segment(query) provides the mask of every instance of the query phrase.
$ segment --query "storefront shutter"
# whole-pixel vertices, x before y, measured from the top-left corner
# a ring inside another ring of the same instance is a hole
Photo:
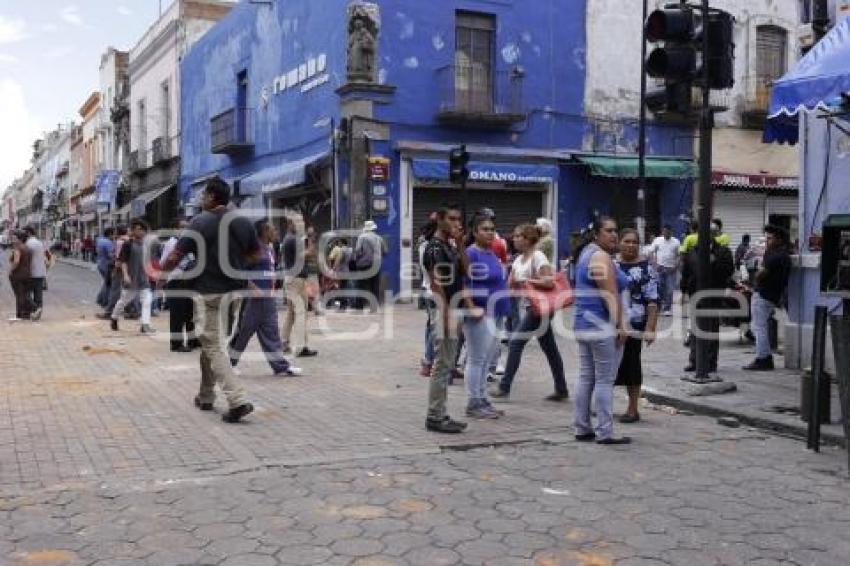
[[[766,197],[764,194],[747,192],[731,192],[715,191],[715,199],[714,216],[722,220],[725,232],[730,236],[731,242],[730,247],[734,250],[741,241],[741,237],[745,234],[750,234],[753,244],[763,235],[763,227],[766,223],[765,208]]]

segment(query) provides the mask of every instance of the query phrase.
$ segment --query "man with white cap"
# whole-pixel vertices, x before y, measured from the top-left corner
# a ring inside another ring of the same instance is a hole
[[[377,224],[371,220],[366,220],[363,229],[356,242],[354,252],[355,264],[358,272],[367,272],[363,278],[359,280],[359,286],[361,291],[374,298],[375,302],[371,303],[370,312],[376,312],[376,305],[380,303],[380,282],[382,257],[386,252],[386,245],[382,238],[377,234]],[[365,297],[358,297],[357,301],[359,308],[364,309],[367,300]]]

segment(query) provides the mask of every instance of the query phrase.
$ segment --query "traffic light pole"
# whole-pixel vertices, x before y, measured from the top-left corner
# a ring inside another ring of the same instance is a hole
[[[636,226],[641,242],[645,244],[646,204],[646,133],[647,111],[646,107],[647,85],[646,65],[647,49],[646,27],[642,24],[641,45],[641,77],[638,152],[638,181]],[[646,22],[648,15],[648,0],[643,0],[643,13],[642,22]]]
[[[712,177],[711,173],[712,159],[713,111],[710,104],[709,57],[710,50],[709,35],[706,31],[702,37],[703,65],[702,106],[700,116],[700,174],[699,178],[697,212],[699,226],[697,251],[698,259],[698,291],[710,290],[711,250],[711,227],[713,199],[712,190]],[[711,380],[709,376],[709,353],[710,342],[703,337],[714,330],[705,316],[700,316],[699,310],[692,309],[696,316],[696,328],[702,332],[695,332],[696,345],[696,370],[695,381],[704,382]],[[708,0],[702,0],[703,20],[707,22],[710,9]]]

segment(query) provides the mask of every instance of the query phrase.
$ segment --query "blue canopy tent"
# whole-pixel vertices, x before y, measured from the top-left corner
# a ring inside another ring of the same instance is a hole
[[[841,93],[850,92],[850,18],[846,18],[836,26],[808,53],[799,61],[793,69],[774,84],[763,141],[767,143],[783,143],[796,144],[799,136],[798,119],[800,111],[812,111],[818,109],[827,109],[840,101]]]

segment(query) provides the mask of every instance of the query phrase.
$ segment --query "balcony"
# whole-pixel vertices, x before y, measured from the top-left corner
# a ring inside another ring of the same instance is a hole
[[[232,156],[241,155],[252,152],[254,147],[252,131],[253,127],[253,114],[250,108],[232,108],[215,116],[211,120],[211,152],[215,154],[224,154]]]
[[[487,65],[450,65],[437,70],[437,80],[440,90],[440,101],[437,119],[442,124],[487,129],[504,129],[527,118],[527,113],[523,103],[523,73],[517,69],[506,71],[495,71]]]
[[[153,164],[156,165],[169,161],[172,157],[171,146],[168,139],[160,137],[153,140],[152,145]]]
[[[742,127],[746,129],[759,130],[763,130],[766,124],[772,91],[772,82],[762,77],[757,77],[748,81],[748,94],[741,115],[742,123]]]
[[[130,153],[128,163],[128,169],[131,174],[141,172],[147,168],[147,152],[145,151],[137,150]]]

